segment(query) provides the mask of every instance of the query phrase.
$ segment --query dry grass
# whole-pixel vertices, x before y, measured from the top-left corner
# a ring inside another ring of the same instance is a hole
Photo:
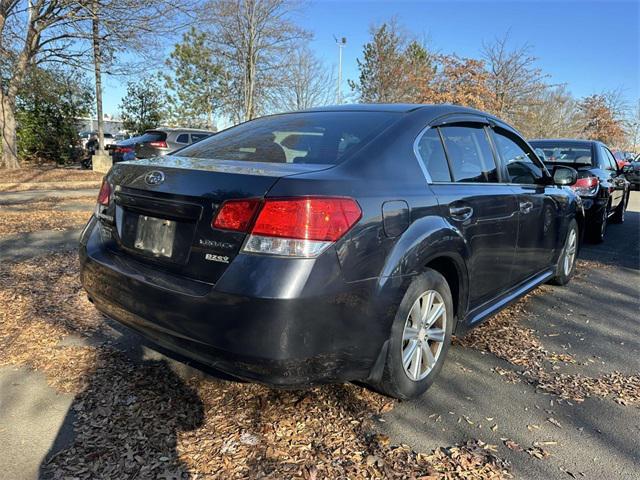
[[[44,477],[61,478],[294,478],[425,478],[497,479],[510,477],[506,464],[495,456],[495,448],[475,440],[462,445],[439,449],[429,454],[416,453],[406,446],[391,444],[390,439],[374,432],[371,417],[394,407],[390,399],[351,384],[329,386],[297,391],[276,391],[263,386],[198,377],[181,378],[163,361],[144,361],[136,364],[104,342],[91,345],[60,347],[60,341],[71,334],[95,338],[103,331],[103,319],[86,299],[78,280],[78,267],[75,252],[48,255],[46,265],[38,258],[18,263],[0,265],[0,365],[25,365],[43,372],[52,386],[62,391],[77,393],[71,409],[74,422],[74,438],[71,444],[48,461],[43,470]]]

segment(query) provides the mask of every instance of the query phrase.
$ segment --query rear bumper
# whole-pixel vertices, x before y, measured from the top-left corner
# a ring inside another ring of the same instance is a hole
[[[334,263],[339,273],[335,252],[327,252],[315,261],[323,264],[307,264],[293,276],[281,264],[283,259],[238,255],[215,286],[165,273],[124,255],[115,254],[104,247],[99,227],[94,220],[83,235],[80,250],[82,284],[99,310],[165,348],[240,378],[285,387],[363,379],[368,377],[388,336],[395,309],[383,304],[383,297],[376,294],[376,280],[347,283],[327,265]],[[320,285],[312,272],[319,268],[325,283]],[[256,279],[257,269],[262,280]]]

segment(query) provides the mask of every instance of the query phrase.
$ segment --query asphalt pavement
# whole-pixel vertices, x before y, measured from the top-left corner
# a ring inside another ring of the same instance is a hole
[[[378,429],[390,436],[391,443],[403,443],[424,452],[477,438],[498,447],[498,455],[508,460],[516,478],[547,479],[591,478],[640,479],[640,407],[619,405],[609,398],[589,398],[580,404],[563,401],[524,382],[510,383],[495,371],[496,367],[516,371],[517,367],[488,353],[453,345],[440,377],[429,391],[418,400],[400,403],[377,421]],[[603,245],[585,245],[580,254],[581,258],[602,263],[604,267],[584,271],[566,287],[553,287],[529,300],[525,325],[534,329],[547,351],[572,354],[579,362],[562,367],[568,372],[593,377],[615,371],[634,375],[640,370],[640,192],[633,192],[625,225],[610,225]],[[0,469],[2,477],[19,480],[37,478],[40,465],[47,454],[54,454],[72,434],[69,424],[64,422],[74,396],[61,394],[48,387],[42,375],[22,368],[2,367],[0,371]],[[77,240],[78,231],[30,233],[27,242],[16,237],[0,241],[0,261],[15,260],[72,245]],[[161,354],[140,346],[141,339],[127,330],[118,330],[116,343],[137,362],[141,355],[163,358]],[[527,449],[535,442],[546,442],[550,456],[540,460],[523,451],[513,451],[503,444],[507,438]],[[194,374],[193,370],[175,361],[168,362],[182,376]],[[86,340],[69,338],[70,342]]]
[[[640,407],[622,406],[609,399],[589,398],[580,404],[561,402],[555,396],[540,392],[527,383],[509,383],[494,371],[495,367],[517,371],[517,367],[488,353],[453,345],[443,371],[430,390],[418,400],[400,403],[379,422],[379,428],[390,436],[393,443],[406,443],[421,452],[475,438],[498,446],[498,455],[510,461],[516,478],[551,479],[588,478],[595,479],[640,479]],[[566,287],[552,287],[549,291],[532,297],[527,306],[529,313],[523,324],[535,330],[546,350],[574,355],[578,363],[565,366],[566,372],[592,377],[617,371],[630,375],[640,373],[640,192],[632,192],[625,224],[608,226],[605,242],[599,245],[585,244],[579,258],[602,263],[607,267],[584,271]],[[552,455],[540,460],[523,451],[515,451],[505,447],[503,439],[512,440],[527,450],[535,442],[553,442],[544,447]],[[549,418],[556,420],[560,427],[551,422]]]

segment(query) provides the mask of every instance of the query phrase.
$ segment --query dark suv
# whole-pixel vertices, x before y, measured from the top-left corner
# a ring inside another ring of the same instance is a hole
[[[241,378],[286,387],[360,379],[394,397],[411,398],[426,390],[442,366],[453,333],[462,334],[543,282],[567,283],[573,274],[583,218],[580,198],[563,186],[576,181],[575,169],[558,167],[552,179],[529,146],[513,128],[482,112],[449,105],[353,105],[263,117],[229,129],[180,151],[179,155],[115,164],[101,187],[96,212],[81,235],[81,282],[98,309],[167,348]]]

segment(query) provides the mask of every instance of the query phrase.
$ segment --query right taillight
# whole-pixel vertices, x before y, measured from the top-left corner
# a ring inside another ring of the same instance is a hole
[[[107,180],[104,178],[98,195],[97,202],[100,205],[104,206],[108,206],[110,201],[111,193],[111,187]]]
[[[356,201],[350,198],[334,197],[301,197],[297,198],[267,199],[255,205],[256,200],[239,200],[225,202],[212,223],[212,227],[240,231],[250,232],[242,250],[246,252],[295,257],[316,257],[330,245],[345,235],[362,216],[361,210]]]
[[[599,178],[592,176],[584,177],[578,179],[570,188],[580,195],[594,195],[597,191],[599,183]]]

